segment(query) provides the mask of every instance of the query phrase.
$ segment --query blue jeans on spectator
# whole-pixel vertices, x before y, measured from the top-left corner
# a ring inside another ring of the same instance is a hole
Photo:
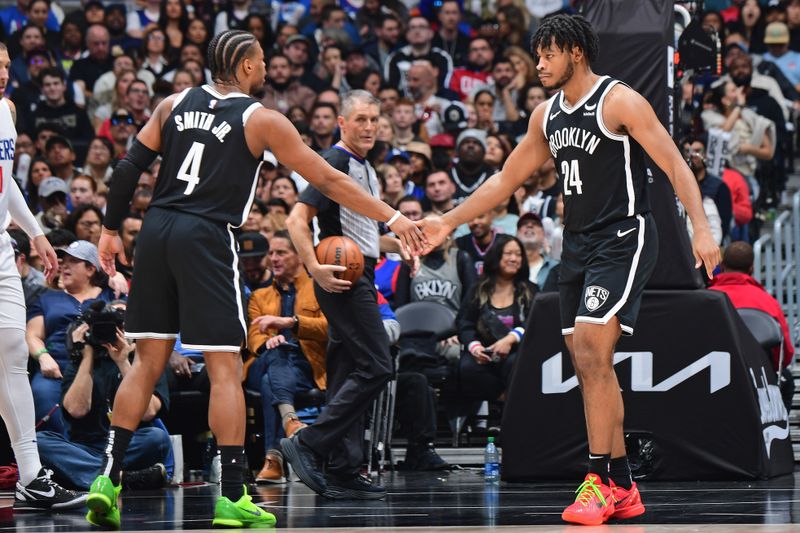
[[[62,391],[62,379],[57,379],[47,378],[37,369],[33,374],[31,381],[31,386],[35,410],[35,423],[38,424],[53,408],[56,404],[60,404]],[[40,431],[47,430],[62,434],[66,434],[66,428],[61,409],[60,407],[49,415],[49,419],[36,429]]]
[[[246,388],[259,391],[261,395],[264,423],[265,454],[271,449],[280,449],[279,442],[284,435],[283,426],[277,410],[277,405],[282,404],[294,405],[295,395],[299,392],[310,390],[316,387],[313,377],[313,371],[310,364],[296,344],[288,343],[266,351],[253,362],[249,369],[246,384]]]
[[[92,444],[71,442],[61,434],[50,431],[37,432],[37,443],[42,465],[53,470],[58,480],[82,490],[88,490],[100,471],[104,449],[106,445],[104,440]],[[135,430],[122,465],[123,470],[138,470],[147,468],[157,463],[164,463],[171,449],[171,445],[168,433],[159,427],[147,427]]]

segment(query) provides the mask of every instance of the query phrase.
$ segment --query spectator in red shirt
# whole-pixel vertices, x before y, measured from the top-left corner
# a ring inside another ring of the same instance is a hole
[[[738,241],[730,244],[725,250],[722,261],[722,272],[713,279],[710,289],[725,292],[736,309],[749,308],[762,310],[776,319],[779,323],[783,332],[784,342],[784,352],[781,371],[782,375],[781,384],[781,392],[788,411],[791,404],[791,400],[794,390],[792,375],[788,368],[793,359],[794,349],[790,336],[788,325],[781,306],[776,299],[765,290],[752,276],[754,260],[753,248],[748,242]],[[779,365],[780,349],[776,348],[772,354],[773,365],[777,370]]]
[[[729,187],[731,195],[734,223],[731,235],[733,241],[749,241],[749,235],[748,226],[753,217],[752,203],[750,197],[750,190],[746,181],[742,174],[733,169],[727,168],[723,171],[722,178],[723,182]]]

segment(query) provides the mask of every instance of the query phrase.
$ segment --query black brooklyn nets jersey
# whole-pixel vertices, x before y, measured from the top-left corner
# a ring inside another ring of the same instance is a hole
[[[606,76],[600,78],[588,93],[572,108],[564,101],[563,90],[548,100],[543,121],[543,128],[562,186],[564,202],[564,224],[566,229],[573,232],[585,232],[604,227],[611,223],[650,211],[646,193],[647,170],[645,165],[644,152],[640,145],[630,136],[611,132],[605,126],[602,118],[603,100],[613,86],[620,82]]]
[[[175,100],[172,112],[162,127],[162,149],[163,159],[150,206],[174,209],[238,227],[245,221],[254,195],[261,159],[253,156],[246,143],[244,127],[251,114],[262,105],[243,93],[221,94],[208,85],[183,91]]]

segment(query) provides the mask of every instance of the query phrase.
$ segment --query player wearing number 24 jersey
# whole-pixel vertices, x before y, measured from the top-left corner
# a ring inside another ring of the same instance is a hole
[[[432,247],[441,242],[450,231],[513,194],[550,156],[554,159],[563,189],[565,229],[559,280],[562,333],[582,386],[589,448],[588,472],[575,499],[561,514],[566,522],[597,526],[609,519],[632,518],[646,511],[626,457],[623,429],[624,407],[613,365],[614,348],[621,334],[632,334],[644,286],[656,265],[657,243],[655,224],[647,203],[645,153],[667,174],[696,229],[692,245],[697,267],[703,265],[710,276],[719,259],[719,250],[710,232],[694,176],[647,101],[627,85],[593,72],[591,65],[599,55],[599,40],[590,23],[582,16],[557,15],[543,20],[531,42],[538,59],[537,70],[544,88],[558,93],[532,111],[526,136],[510,154],[501,172],[488,180],[461,205],[441,217],[427,217],[421,224]]]

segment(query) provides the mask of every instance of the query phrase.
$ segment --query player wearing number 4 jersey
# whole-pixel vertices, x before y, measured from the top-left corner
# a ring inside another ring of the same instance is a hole
[[[598,38],[588,21],[580,16],[559,15],[543,20],[531,43],[538,58],[538,77],[547,90],[561,90],[533,111],[526,136],[509,156],[501,172],[488,180],[463,204],[441,217],[427,217],[421,224],[432,247],[441,242],[452,229],[482,213],[487,205],[498,205],[528,179],[550,156],[554,158],[563,188],[565,229],[560,276],[561,328],[581,384],[589,444],[589,469],[575,500],[562,514],[564,521],[597,526],[610,518],[623,519],[641,515],[645,510],[636,484],[632,482],[623,439],[623,403],[613,364],[614,347],[621,334],[632,335],[643,289],[653,269],[658,251],[655,228],[646,197],[645,152],[666,173],[696,229],[692,245],[698,268],[703,264],[709,276],[719,261],[719,250],[710,232],[694,177],[647,101],[627,85],[592,72],[590,64],[598,57]]]
[[[244,450],[245,410],[240,378],[240,349],[246,333],[235,240],[231,230],[244,222],[251,206],[264,150],[269,149],[287,166],[300,173],[324,194],[355,211],[388,224],[414,250],[421,248],[419,229],[387,205],[369,196],[345,174],[335,170],[304,144],[294,127],[283,115],[264,108],[249,95],[263,87],[265,76],[264,53],[254,35],[240,31],[225,31],[209,43],[208,64],[215,82],[171,96],[160,103],[125,157],[115,168],[99,250],[101,263],[106,272],[113,273],[116,254],[124,261],[123,248],[117,233],[140,175],[160,152],[163,158],[153,198],[137,241],[135,264],[125,326],[128,336],[137,340],[137,358],[117,391],[102,471],[89,490],[87,520],[94,525],[117,528],[121,525],[118,504],[121,463],[132,434],[145,411],[156,381],[162,374],[179,332],[185,346],[203,351],[211,383],[209,422],[219,446],[221,457],[221,497],[217,499],[213,526],[242,527],[274,524],[275,517],[252,503],[244,487]]]

